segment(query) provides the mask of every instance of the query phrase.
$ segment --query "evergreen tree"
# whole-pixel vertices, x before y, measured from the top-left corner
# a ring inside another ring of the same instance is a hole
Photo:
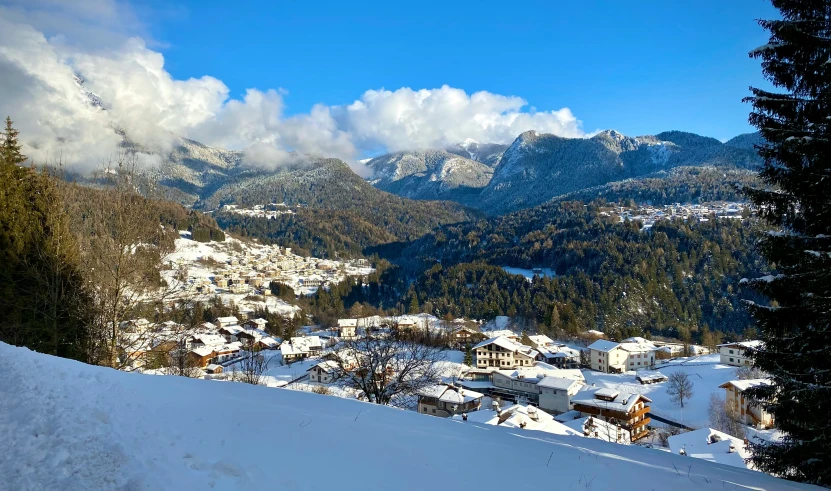
[[[777,274],[751,281],[751,285],[771,299],[770,304],[749,303],[764,347],[752,354],[756,366],[771,375],[772,385],[755,388],[751,395],[773,414],[776,427],[786,435],[782,443],[753,443],[752,463],[758,469],[790,479],[831,486],[831,437],[827,416],[831,406],[831,304],[831,135],[831,3],[827,0],[773,0],[773,5],[780,10],[782,20],[760,20],[760,25],[771,33],[769,43],[751,52],[751,57],[761,58],[764,75],[781,93],[752,88],[750,122],[759,129],[766,142],[756,148],[765,162],[759,177],[770,187],[747,189],[749,196],[760,212],[777,230],[761,240],[761,253],[775,266]]]
[[[3,137],[2,148],[0,148],[0,157],[4,163],[15,165],[19,165],[28,159],[20,152],[22,147],[19,141],[19,131],[13,127],[13,123],[8,115],[5,121],[5,127],[3,131]]]

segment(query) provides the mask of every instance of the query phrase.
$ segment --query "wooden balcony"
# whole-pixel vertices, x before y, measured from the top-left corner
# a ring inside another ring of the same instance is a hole
[[[648,406],[644,406],[643,408],[639,410],[629,414],[629,419],[635,418],[646,414],[650,411],[650,407]]]

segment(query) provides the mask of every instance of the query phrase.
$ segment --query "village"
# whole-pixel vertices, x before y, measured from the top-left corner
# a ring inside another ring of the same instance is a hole
[[[741,220],[749,216],[751,210],[748,202],[723,202],[719,201],[696,204],[684,203],[686,204],[677,203],[669,205],[657,206],[642,204],[631,206],[614,206],[608,210],[601,211],[600,214],[606,216],[617,216],[621,223],[628,221],[637,221],[641,222],[643,230],[649,230],[657,221],[679,219],[684,221],[693,220],[700,222],[706,222],[712,219],[736,219]]]
[[[224,205],[219,209],[224,212],[229,213],[252,217],[256,217],[272,219],[280,215],[290,214],[294,213],[289,206],[284,203],[270,203],[267,205],[255,205],[250,208],[242,207],[232,204]]]
[[[231,316],[218,318],[182,335],[179,340],[130,354],[146,373],[171,374],[170,365],[192,369],[191,376],[222,380],[241,380],[239,375],[253,356],[261,361],[257,383],[271,387],[367,400],[367,396],[351,384],[349,371],[336,361],[338,353],[354,347],[349,342],[364,336],[388,336],[403,332],[428,332],[442,335],[444,357],[434,363],[442,365],[441,380],[419,389],[410,409],[429,416],[455,419],[467,423],[600,439],[619,444],[636,445],[745,468],[749,438],[775,439],[772,417],[744,396],[744,391],[767,380],[741,378],[737,370],[751,366],[746,351],[759,345],[751,340],[720,345],[716,354],[701,346],[687,350],[694,356],[681,357],[681,345],[636,337],[614,342],[594,331],[593,342],[583,345],[555,341],[544,335],[515,332],[504,317],[483,325],[461,319],[448,322],[427,314],[399,316],[339,319],[336,327],[307,326],[288,339],[271,336],[265,319]],[[714,395],[723,399],[724,411],[733,416],[741,434],[733,435],[710,427],[712,407],[707,407]],[[155,332],[162,338],[178,331],[172,322],[156,325],[142,319],[131,321],[127,331],[137,334]],[[668,395],[677,373],[689,374],[690,386],[680,409]],[[158,360],[154,366],[146,364],[147,360]]]
[[[231,237],[222,242],[212,242],[204,243],[191,240],[186,232],[182,232],[182,237],[176,241],[176,251],[165,259],[167,264],[166,278],[171,279],[177,272],[185,271],[186,280],[178,282],[182,294],[196,295],[205,298],[219,296],[226,302],[238,303],[250,295],[265,297],[258,305],[284,313],[291,310],[291,306],[278,299],[268,299],[272,294],[271,284],[277,283],[290,287],[296,295],[311,295],[320,287],[338,283],[349,277],[363,280],[375,270],[367,259],[342,261],[301,256],[293,253],[291,248],[240,241]]]

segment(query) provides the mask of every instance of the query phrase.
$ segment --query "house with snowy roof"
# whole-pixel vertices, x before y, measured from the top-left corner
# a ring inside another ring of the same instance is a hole
[[[496,395],[509,400],[523,400],[536,404],[540,401],[541,388],[538,384],[546,378],[566,379],[576,382],[580,385],[585,385],[585,380],[581,371],[561,369],[542,363],[537,362],[532,367],[520,367],[510,370],[494,370],[491,375],[492,382],[491,395]],[[548,390],[550,399],[563,396],[561,394],[552,394]]]
[[[259,318],[252,318],[254,319],[249,319],[244,322],[243,326],[247,328],[254,329],[265,330],[268,323],[267,319]]]
[[[580,351],[557,343],[547,346],[537,347],[538,353],[537,360],[550,364],[559,368],[570,369],[577,369],[580,365]]]
[[[747,354],[748,350],[756,349],[761,346],[761,341],[750,340],[752,341],[744,341],[729,343],[718,345],[720,357],[720,363],[735,366],[750,366],[752,363]]]
[[[476,357],[476,368],[496,367],[503,369],[508,369],[526,366],[532,366],[536,359],[538,352],[532,348],[511,340],[503,336],[499,336],[482,341],[471,349]]]
[[[357,337],[357,333],[358,319],[338,319],[337,336],[344,339],[353,339]]]
[[[311,382],[326,384],[331,383],[340,378],[341,374],[339,364],[332,360],[325,360],[313,366],[307,370]]]
[[[629,432],[631,441],[635,441],[648,435],[648,430],[647,426],[650,422],[649,413],[650,407],[646,404],[653,402],[641,394],[623,393],[616,389],[608,388],[602,388],[597,390],[581,391],[573,401],[574,410],[578,411],[585,416],[595,416],[603,420],[619,426]]]
[[[585,385],[585,383],[575,379],[556,376],[546,376],[537,383],[539,407],[549,412],[557,414],[567,412],[573,409],[573,405],[572,400]]]
[[[593,370],[608,373],[623,373],[626,369],[626,362],[628,358],[628,353],[621,348],[620,344],[615,342],[601,339],[596,341],[587,347],[590,352],[590,365]]]
[[[580,416],[579,418],[562,421],[562,424],[580,433],[585,437],[598,439],[608,442],[620,444],[631,444],[629,431],[617,425],[605,421],[595,416]]]
[[[453,419],[476,423],[515,429],[545,432],[558,435],[573,436],[580,436],[580,433],[555,420],[552,416],[532,405],[515,404],[505,407],[500,407],[498,403],[494,403],[491,408],[483,408],[479,411],[463,416],[454,416]]]
[[[450,344],[455,347],[462,348],[478,343],[488,337],[487,334],[481,332],[465,326],[458,326],[452,330],[450,337]]]
[[[216,319],[216,323],[220,328],[239,324],[237,317],[233,316],[228,316],[224,317],[220,317]]]
[[[473,412],[479,410],[484,395],[478,392],[462,388],[454,385],[442,384],[438,384],[421,389],[418,394],[418,412],[422,414],[427,414],[440,417],[449,417],[454,415]]]
[[[700,429],[671,436],[667,440],[672,453],[689,457],[706,460],[710,462],[742,468],[749,468],[746,460],[751,456],[745,441],[711,428]]]
[[[726,396],[725,401],[742,423],[754,426],[758,428],[769,428],[773,426],[774,420],[773,415],[766,411],[761,406],[756,404],[746,393],[748,389],[762,385],[770,385],[771,381],[767,379],[751,379],[749,380],[732,380],[721,385],[719,387],[725,389]]]

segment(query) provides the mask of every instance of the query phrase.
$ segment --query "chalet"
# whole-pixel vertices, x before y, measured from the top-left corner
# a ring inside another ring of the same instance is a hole
[[[326,384],[331,383],[340,378],[340,369],[338,364],[334,361],[330,360],[326,360],[315,365],[307,370],[311,382],[321,383]]]
[[[739,419],[742,423],[752,425],[761,428],[769,428],[773,426],[773,416],[744,394],[750,388],[762,385],[770,385],[770,380],[764,379],[753,379],[751,380],[732,380],[718,387],[726,390],[726,404]]]
[[[216,353],[212,347],[200,346],[190,350],[187,355],[188,361],[194,366],[201,368],[206,367],[216,355]]]
[[[219,374],[223,373],[224,367],[220,365],[216,364],[210,364],[205,367],[205,371],[210,374]]]
[[[748,350],[756,349],[761,346],[761,341],[740,341],[742,342],[737,342],[718,345],[720,357],[720,363],[735,366],[748,366],[752,364],[752,362],[747,355]]]
[[[538,348],[538,354],[536,358],[538,360],[563,369],[575,369],[580,367],[580,351],[563,345],[555,344],[551,346],[546,346]]]
[[[476,368],[484,368],[490,366],[502,369],[508,369],[526,366],[531,366],[535,360],[538,352],[532,348],[520,344],[502,336],[484,340],[472,348],[476,361]]]
[[[636,376],[636,380],[643,385],[664,382],[668,380],[668,377],[663,374],[659,372],[655,371],[642,370],[637,372]]]
[[[238,335],[244,331],[240,326],[234,325],[230,326],[226,326],[218,329],[217,332],[225,338],[226,342],[234,342],[239,340]]]
[[[239,324],[239,320],[234,316],[230,316],[226,317],[220,317],[216,319],[216,323],[220,328]]]
[[[450,338],[450,342],[452,346],[458,347],[463,348],[461,347],[469,346],[482,341],[487,338],[487,335],[483,333],[464,326],[460,326],[452,331]]]
[[[418,404],[418,413],[427,414],[440,417],[449,417],[457,414],[468,413],[476,411],[480,408],[484,395],[478,392],[473,391],[450,385],[439,384],[422,389],[419,393]]]
[[[252,319],[246,320],[243,324],[244,327],[252,329],[256,329],[264,331],[268,323],[265,319],[259,318]]]
[[[536,384],[539,394],[538,399],[540,408],[556,414],[568,412],[573,409],[572,398],[586,385],[578,380],[566,378],[550,376],[546,376]]]
[[[308,357],[308,352],[305,352],[300,349],[296,347],[290,342],[285,342],[280,345],[281,355],[284,362],[289,363],[289,364],[303,359]]]
[[[604,388],[594,391],[585,391],[572,401],[574,409],[587,416],[597,416],[602,420],[619,426],[629,432],[631,441],[635,441],[648,435],[649,431],[647,426],[650,422],[649,413],[650,408],[645,404],[653,401],[640,394],[624,394],[615,389]]]
[[[545,335],[528,335],[527,338],[531,343],[530,346],[534,347],[535,349],[539,350],[543,348],[555,346],[554,340]]]

